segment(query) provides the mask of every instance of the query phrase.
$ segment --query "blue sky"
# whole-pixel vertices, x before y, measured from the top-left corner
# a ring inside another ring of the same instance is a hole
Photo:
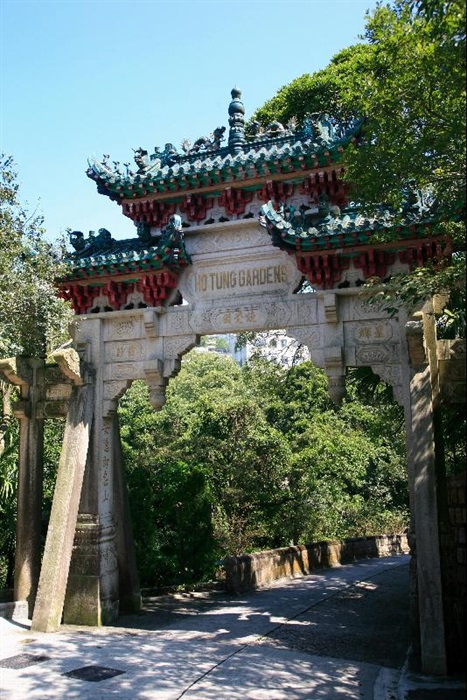
[[[105,226],[116,239],[135,236],[134,224],[122,215],[118,205],[98,193],[94,183],[85,176],[88,156],[109,154],[114,161],[131,162],[134,148],[141,146],[149,150],[172,141],[178,148],[183,139],[209,135],[217,126],[228,126],[227,111],[232,87],[239,86],[248,117],[282,86],[301,75],[323,69],[336,52],[354,43],[364,31],[366,10],[375,8],[376,0],[171,0],[0,0],[0,150],[14,157],[18,169],[22,201],[43,214],[49,239],[55,240],[69,227],[86,233]]]

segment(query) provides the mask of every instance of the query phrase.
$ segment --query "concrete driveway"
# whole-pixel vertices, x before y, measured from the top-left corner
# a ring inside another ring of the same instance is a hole
[[[362,561],[322,571],[303,578],[283,581],[265,590],[236,597],[218,593],[165,596],[148,600],[141,614],[119,618],[118,625],[101,628],[83,628],[64,626],[55,634],[30,633],[28,621],[1,621],[0,674],[0,700],[38,700],[82,698],[97,700],[282,700],[341,700],[389,700],[396,697],[397,680],[408,649],[408,607],[409,603],[408,556],[403,556]]]

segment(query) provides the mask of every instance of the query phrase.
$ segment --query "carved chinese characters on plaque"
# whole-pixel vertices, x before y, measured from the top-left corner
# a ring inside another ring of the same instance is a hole
[[[109,319],[110,323],[106,324],[106,340],[132,340],[141,336],[141,317],[133,317],[122,319]]]
[[[219,332],[234,332],[244,330],[259,330],[281,328],[290,320],[291,310],[286,302],[273,302],[260,305],[244,305],[236,304],[197,311],[191,316],[190,325],[193,331],[198,334],[203,334]]]
[[[201,262],[185,273],[180,282],[180,288],[184,298],[192,302],[215,300],[236,297],[250,297],[291,294],[299,285],[301,278],[301,274],[292,260],[282,256],[273,257],[269,256],[263,259],[233,263],[220,262],[216,264],[210,261]]]
[[[361,344],[371,343],[388,342],[392,337],[393,333],[393,329],[389,322],[381,321],[376,321],[368,323],[355,325],[353,328],[353,337],[356,343],[363,343]]]
[[[105,350],[105,360],[111,362],[124,362],[143,359],[145,355],[144,343],[141,341],[135,341],[129,342],[112,342],[106,343]]]
[[[111,452],[112,447],[111,442],[111,428],[109,419],[105,419],[102,427],[101,450],[101,467],[100,472],[101,490],[101,494],[100,498],[101,502],[106,503],[110,502],[111,484],[111,471],[112,467]]]
[[[394,342],[391,342],[393,335],[393,325],[388,321],[371,321],[364,323],[356,323],[351,325],[351,339],[356,348],[355,354],[357,365],[370,365],[376,363],[389,363],[394,361]]]

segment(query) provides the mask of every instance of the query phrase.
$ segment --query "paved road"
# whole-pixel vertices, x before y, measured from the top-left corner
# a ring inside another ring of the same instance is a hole
[[[39,700],[78,698],[93,700],[268,700],[389,700],[396,697],[396,681],[408,648],[408,556],[368,560],[319,572],[301,579],[282,582],[268,589],[243,596],[232,597],[212,593],[161,597],[149,600],[142,614],[120,618],[117,626],[96,629],[65,626],[56,634],[31,633],[27,621],[12,623],[1,619],[0,672],[0,700]]]

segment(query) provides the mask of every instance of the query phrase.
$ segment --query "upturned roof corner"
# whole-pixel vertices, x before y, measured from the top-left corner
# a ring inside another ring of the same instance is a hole
[[[435,204],[428,195],[409,184],[404,208],[398,212],[382,207],[370,215],[365,214],[358,202],[351,202],[349,186],[344,177],[342,160],[346,149],[360,141],[364,119],[354,118],[342,123],[325,113],[312,113],[300,124],[293,118],[285,126],[276,120],[265,128],[255,121],[246,122],[241,90],[234,87],[228,109],[228,127],[218,126],[209,136],[182,142],[180,151],[170,142],[152,152],[141,146],[134,150],[134,168],[128,162],[121,165],[105,154],[101,160],[90,159],[87,176],[96,182],[98,191],[120,205],[123,213],[135,223],[137,236],[124,240],[115,240],[105,227],[86,236],[78,230],[69,234],[73,250],[67,257],[68,269],[59,282],[62,296],[72,301],[75,311],[81,313],[161,306],[181,302],[177,291],[179,274],[192,262],[185,245],[185,235],[208,226],[248,219],[259,221],[269,234],[272,244],[295,257],[297,268],[314,288],[330,289],[340,286],[360,284],[373,277],[383,279],[397,268],[411,269],[431,261],[435,264],[451,255],[451,243],[436,224]],[[354,271],[350,278],[346,271],[350,266]]]

